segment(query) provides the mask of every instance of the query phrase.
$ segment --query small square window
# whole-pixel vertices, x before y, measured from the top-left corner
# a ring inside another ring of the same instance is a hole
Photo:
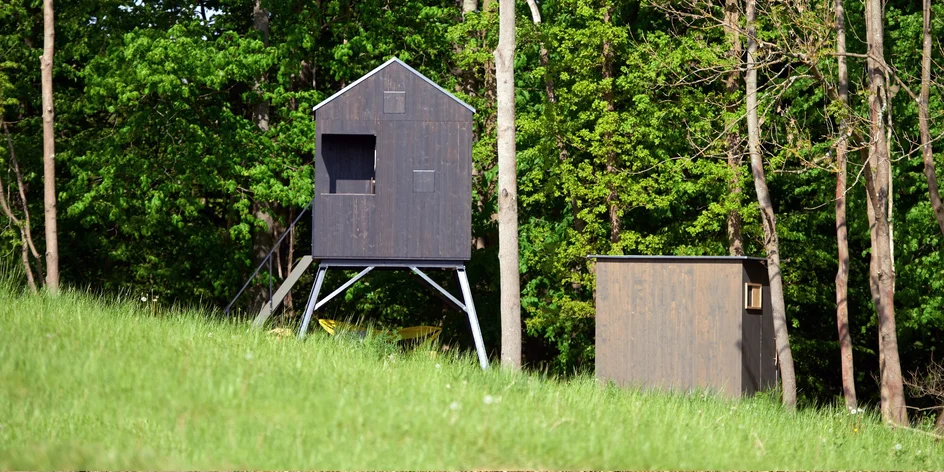
[[[405,114],[405,91],[384,91],[384,114]]]
[[[435,193],[435,170],[413,170],[413,193]]]
[[[763,306],[762,291],[762,285],[751,283],[745,283],[745,308],[749,310],[761,310]]]

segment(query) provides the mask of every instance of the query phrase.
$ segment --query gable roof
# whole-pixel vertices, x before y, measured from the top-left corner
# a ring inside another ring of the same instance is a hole
[[[313,112],[320,108],[359,84],[368,78],[374,75],[392,63],[398,63],[412,73],[424,81],[437,89],[473,113],[477,112],[474,108],[447,91],[431,80],[396,57],[392,58],[368,73],[321,102],[313,108]]]

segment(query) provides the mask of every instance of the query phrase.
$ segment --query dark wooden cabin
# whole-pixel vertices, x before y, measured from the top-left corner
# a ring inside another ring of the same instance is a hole
[[[398,59],[393,58],[314,107],[317,129],[315,191],[313,206],[313,255],[315,259],[356,260],[387,260],[464,261],[471,257],[471,158],[473,109]]]
[[[732,397],[749,394],[774,387],[777,382],[776,354],[767,270],[763,259],[742,257],[606,256],[590,256],[596,259],[596,375],[621,385],[680,390],[708,388]]]

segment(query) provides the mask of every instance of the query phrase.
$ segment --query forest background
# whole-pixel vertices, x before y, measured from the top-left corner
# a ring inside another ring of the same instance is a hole
[[[395,55],[475,107],[472,260],[468,267],[486,344],[495,352],[500,344],[496,209],[496,117],[493,51],[498,40],[498,3],[439,0],[188,0],[72,0],[57,3],[54,74],[60,265],[64,285],[145,299],[148,303],[225,306],[285,228],[313,196],[314,105]],[[518,8],[516,70],[518,199],[525,365],[565,375],[593,368],[594,284],[591,254],[764,255],[764,237],[748,165],[743,87],[741,49],[725,20],[744,21],[739,2],[667,0],[547,0],[534,4],[542,21],[527,8]],[[868,126],[864,7],[860,1],[845,4],[850,88],[850,107],[839,106],[829,91],[837,76],[833,0],[773,0],[758,2],[759,107],[763,159],[777,217],[790,336],[801,402],[831,402],[842,395],[834,281],[838,265],[835,210],[837,166],[834,151],[843,119]],[[918,106],[905,89],[919,90],[922,37],[921,2],[889,0],[885,3],[885,56],[890,68],[888,118],[892,169],[896,313],[902,369],[911,373],[939,359],[944,333],[944,245],[929,201],[919,141]],[[43,154],[39,56],[42,52],[43,17],[41,0],[4,0],[0,5],[0,179],[0,189],[16,218],[0,219],[0,258],[8,266],[42,273],[42,238],[34,238],[38,254],[25,257],[24,220],[41,235]],[[870,239],[862,158],[853,150],[848,165],[849,315],[859,401],[876,402],[878,395],[878,327],[869,287]],[[390,325],[443,324],[447,344],[471,345],[464,320],[405,274],[374,273],[327,309],[326,317],[359,317]],[[933,81],[929,103],[935,162],[942,163],[941,87]],[[944,3],[933,7],[932,79],[941,72]],[[291,250],[280,251],[273,277],[283,277],[310,242],[304,225]],[[279,322],[291,324],[299,311],[289,300]],[[258,300],[258,291],[236,306],[248,311]],[[312,280],[308,275],[293,298],[303,297]]]

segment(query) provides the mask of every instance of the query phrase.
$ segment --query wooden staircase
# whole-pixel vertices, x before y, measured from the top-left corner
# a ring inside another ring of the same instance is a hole
[[[291,272],[284,280],[278,282],[273,267],[274,256],[286,240],[287,236],[293,233],[298,223],[311,210],[312,206],[310,202],[296,217],[251,275],[236,295],[230,302],[224,310],[225,315],[229,315],[233,307],[251,285],[261,283],[257,279],[261,272],[265,277],[264,281],[268,284],[267,300],[257,314],[252,324],[253,328],[261,328],[265,323],[280,306],[285,298],[304,272],[312,265],[313,258],[310,254],[302,257],[295,263]],[[280,283],[278,289],[273,293],[273,283]],[[289,238],[290,241],[298,238]]]
[[[314,258],[310,255],[305,255],[296,264],[291,272],[282,283],[272,297],[262,307],[252,324],[252,328],[261,328],[272,314],[277,310],[293,287],[305,271],[309,268]]]

